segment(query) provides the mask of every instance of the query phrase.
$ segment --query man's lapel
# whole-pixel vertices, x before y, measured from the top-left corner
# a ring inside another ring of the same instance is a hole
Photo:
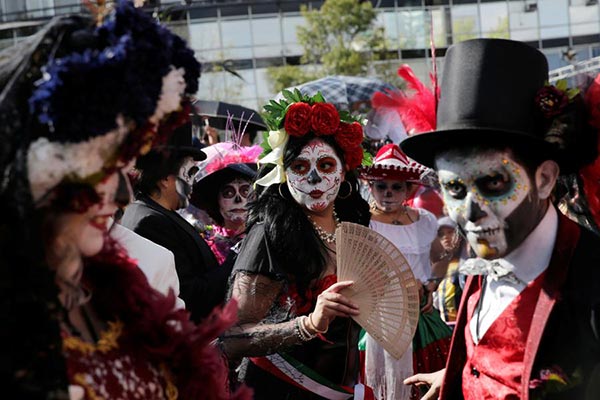
[[[522,382],[522,392],[524,400],[528,400],[529,392],[529,382],[535,360],[544,331],[550,315],[559,296],[563,285],[566,279],[571,259],[580,236],[580,229],[576,224],[560,213],[557,236],[553,252],[535,309],[531,323],[524,354]]]
[[[187,222],[184,218],[175,212],[166,209],[158,204],[150,198],[145,196],[139,200],[141,200],[154,210],[164,215],[184,230],[194,241],[203,256],[204,260],[208,263],[207,267],[210,268],[218,265],[217,261],[209,247],[206,244],[200,235],[191,224]]]

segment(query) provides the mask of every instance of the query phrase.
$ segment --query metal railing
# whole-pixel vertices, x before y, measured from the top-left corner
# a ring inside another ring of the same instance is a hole
[[[577,75],[587,73],[600,72],[600,56],[563,67],[552,70],[549,73],[549,79],[550,83],[554,83],[559,80],[563,79],[567,79]]]

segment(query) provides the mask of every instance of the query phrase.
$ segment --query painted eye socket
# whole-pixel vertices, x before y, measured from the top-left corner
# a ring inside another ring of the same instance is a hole
[[[187,176],[190,178],[192,178],[198,173],[199,169],[197,166],[195,166],[191,168],[187,171]]]
[[[385,183],[381,182],[379,182],[374,185],[376,190],[382,192],[383,192],[389,189],[395,192],[400,192],[405,189],[404,188],[404,184],[402,183],[396,183],[389,185]]]
[[[496,174],[494,175],[490,175],[480,178],[475,181],[475,184],[478,188],[481,194],[486,197],[498,197],[503,195],[512,189],[512,182],[509,176],[507,176],[500,174]]]
[[[465,198],[467,192],[466,187],[463,183],[456,180],[452,180],[443,184],[445,190],[448,195],[456,199],[461,199]]]
[[[300,159],[296,159],[291,163],[290,167],[289,167],[292,172],[298,175],[304,175],[308,173],[310,169],[310,163],[309,161]]]
[[[250,185],[246,184],[241,186],[240,185],[239,191],[240,195],[245,198],[247,198],[250,192]]]
[[[333,173],[336,169],[337,165],[337,161],[332,157],[325,157],[318,160],[317,165],[318,170],[324,173]]]
[[[227,185],[220,190],[220,194],[223,198],[228,199],[230,199],[234,197],[236,193],[236,189],[233,186]]]

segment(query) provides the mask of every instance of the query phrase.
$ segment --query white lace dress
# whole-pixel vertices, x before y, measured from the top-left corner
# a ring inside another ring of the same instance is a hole
[[[423,209],[418,209],[419,217],[414,223],[407,225],[394,225],[371,220],[370,228],[383,235],[395,244],[403,254],[411,267],[416,278],[423,282],[430,278],[431,268],[429,255],[431,244],[437,234],[437,220],[433,214]],[[373,339],[367,333],[366,346],[366,383],[374,389],[375,395],[378,400],[406,400],[410,398],[411,387],[403,384],[404,379],[413,374],[413,355],[412,343],[398,361],[389,354]]]

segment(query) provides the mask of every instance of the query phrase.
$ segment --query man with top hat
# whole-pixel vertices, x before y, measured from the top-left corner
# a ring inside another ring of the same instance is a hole
[[[468,275],[457,319],[446,369],[433,374],[420,374],[406,380],[405,384],[432,385],[424,398],[459,399],[600,399],[600,252],[600,239],[559,213],[552,202],[553,189],[560,173],[573,171],[595,157],[595,134],[586,127],[580,96],[560,84],[548,86],[548,65],[543,53],[520,42],[495,39],[477,39],[459,43],[449,48],[446,56],[435,131],[412,136],[400,144],[406,154],[418,162],[436,169],[447,211],[465,236],[475,254],[462,265],[460,271]]]
[[[198,170],[195,162],[205,159],[205,153],[192,145],[191,125],[187,124],[175,131],[168,144],[154,148],[136,161],[136,168],[140,173],[135,185],[136,201],[126,207],[122,222],[124,226],[171,251],[175,257],[175,265],[180,283],[180,295],[191,314],[193,320],[198,321],[207,316],[214,307],[222,303],[224,299],[227,274],[223,269],[217,268],[218,264],[211,250],[191,224],[178,214],[177,210],[187,207],[192,191],[193,182]]]

